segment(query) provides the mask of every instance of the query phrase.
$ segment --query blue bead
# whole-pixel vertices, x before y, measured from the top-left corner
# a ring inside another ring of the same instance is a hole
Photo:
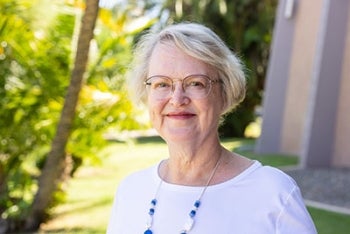
[[[155,211],[155,209],[154,208],[150,208],[149,211],[149,215],[153,215]]]
[[[193,218],[196,214],[196,211],[195,210],[191,210],[191,213],[190,211],[189,216]]]
[[[194,205],[197,209],[200,205],[201,203],[198,199],[197,201],[195,201]]]
[[[153,232],[149,229],[148,229],[143,233],[146,234],[152,234]]]
[[[157,202],[156,198],[155,200],[154,198],[151,202],[151,204],[155,206]]]

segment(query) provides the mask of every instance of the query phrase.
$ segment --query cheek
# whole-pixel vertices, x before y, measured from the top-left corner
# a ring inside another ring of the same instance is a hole
[[[218,86],[216,86],[213,93],[213,100],[215,108],[219,115],[221,116],[221,114],[223,110],[225,105],[223,96],[223,92],[222,87]]]
[[[161,116],[162,111],[164,107],[165,103],[164,101],[161,101],[153,99],[150,97],[148,97],[148,110],[150,118],[152,122],[158,118],[162,117]]]
[[[206,104],[207,108],[207,112],[213,119],[213,121],[219,120],[221,116],[222,111],[222,107],[223,105],[221,95],[217,93],[218,94],[213,95],[213,96]]]
[[[213,103],[208,103],[209,108],[206,109],[204,113],[205,113],[205,116],[207,124],[212,124],[217,122],[220,117],[220,112],[219,103],[215,102]]]

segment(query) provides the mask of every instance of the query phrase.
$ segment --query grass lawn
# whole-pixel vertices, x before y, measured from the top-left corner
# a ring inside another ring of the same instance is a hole
[[[69,182],[68,189],[67,202],[55,208],[53,212],[54,218],[49,222],[43,225],[39,233],[68,233],[101,234],[105,232],[109,217],[114,194],[118,183],[124,176],[132,172],[149,166],[167,157],[167,147],[158,137],[152,138],[144,138],[140,139],[136,142],[130,142],[126,143],[114,142],[109,145],[102,154],[107,156],[99,166],[83,166],[77,173],[74,179]],[[350,221],[350,216],[343,215],[313,208],[308,208],[314,220],[320,234],[344,234],[349,233]],[[251,158],[257,158],[264,164],[275,166],[280,166],[293,165],[297,164],[297,158],[292,156],[287,157],[279,155],[267,155],[260,157],[249,151],[252,141],[231,139],[224,139],[223,143],[227,148],[238,152]]]

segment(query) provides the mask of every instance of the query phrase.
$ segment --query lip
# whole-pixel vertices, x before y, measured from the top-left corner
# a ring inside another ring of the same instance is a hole
[[[188,112],[169,112],[171,113],[167,113],[166,116],[170,118],[177,119],[188,119],[193,117],[196,116],[194,113]]]

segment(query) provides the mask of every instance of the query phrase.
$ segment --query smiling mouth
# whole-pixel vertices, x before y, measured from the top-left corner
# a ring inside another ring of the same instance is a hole
[[[167,117],[179,119],[186,119],[191,118],[197,115],[190,113],[170,113],[166,115]]]

